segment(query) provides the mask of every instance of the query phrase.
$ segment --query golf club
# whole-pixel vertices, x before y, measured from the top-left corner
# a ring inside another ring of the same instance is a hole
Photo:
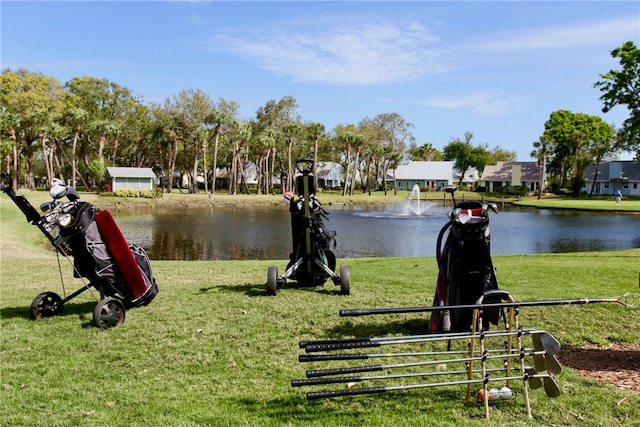
[[[304,362],[335,361],[340,360],[360,360],[373,358],[396,357],[438,356],[453,354],[470,354],[471,350],[451,350],[447,351],[408,352],[392,353],[350,353],[328,354],[311,354],[313,355],[303,354],[298,356],[298,362]],[[503,353],[508,350],[502,349],[493,349],[485,351],[488,353]],[[535,348],[524,349],[525,352],[530,352],[544,350],[544,348],[539,349],[534,347]],[[481,352],[477,350],[473,354],[478,354]]]
[[[353,367],[345,367],[307,370],[306,373],[307,378],[311,378],[354,373],[381,371],[391,369],[408,367],[432,365],[436,364],[466,362],[493,360],[514,357],[522,357],[539,353],[544,355],[544,351],[539,352],[506,353],[497,355],[487,355],[459,358],[431,360],[426,361],[410,362],[383,365],[383,364],[357,366]],[[554,366],[552,368],[555,372],[558,368]]]
[[[370,380],[380,380],[397,378],[416,377],[441,376],[450,375],[459,375],[466,374],[469,372],[466,370],[446,371],[435,371],[411,373],[380,375],[361,376],[341,377],[324,377],[301,379],[296,379],[291,381],[291,386],[296,387],[327,384],[344,383],[352,383]],[[488,372],[501,372],[505,371],[505,368],[490,368],[485,370]],[[530,376],[537,374],[532,368],[526,368],[525,374]],[[472,371],[474,373],[481,373],[480,368]],[[519,370],[519,368],[514,368],[515,370]],[[541,381],[538,377],[537,381]],[[542,382],[540,382],[540,386],[542,386]]]
[[[552,300],[530,301],[479,304],[461,305],[437,306],[412,307],[398,308],[362,309],[352,309],[340,310],[339,315],[342,317],[359,316],[381,314],[395,314],[425,312],[448,310],[458,310],[519,307],[533,307],[563,305],[580,305],[598,303],[618,303],[628,308],[638,308],[640,305],[640,294],[632,293],[626,293],[617,297],[605,298],[587,298],[560,300]]]
[[[386,345],[409,344],[423,342],[430,342],[448,340],[465,339],[486,338],[491,337],[524,335],[537,334],[547,334],[551,338],[546,338],[543,342],[558,342],[547,331],[519,329],[511,332],[497,331],[488,331],[477,334],[466,333],[454,334],[423,335],[381,338],[376,339],[370,338],[357,338],[353,340],[348,339],[344,340],[326,341],[318,344],[306,344],[304,348],[307,353],[315,352],[376,347]]]
[[[316,399],[367,394],[375,394],[398,390],[404,390],[429,387],[443,386],[463,384],[478,383],[497,381],[517,380],[523,377],[503,377],[501,378],[489,378],[473,380],[466,380],[447,382],[419,384],[400,385],[396,386],[376,387],[336,390],[320,391],[307,393],[307,399],[310,400]],[[549,397],[556,397],[560,395],[560,391],[557,385],[551,376],[543,374],[530,375],[525,374],[526,378],[538,378],[543,380],[545,392]]]

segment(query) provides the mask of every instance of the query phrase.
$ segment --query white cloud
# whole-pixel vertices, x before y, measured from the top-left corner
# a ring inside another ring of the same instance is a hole
[[[257,62],[260,67],[279,74],[290,76],[293,80],[329,83],[366,85],[416,80],[425,75],[447,71],[451,67],[447,63],[447,54],[436,45],[439,39],[418,21],[404,24],[378,22],[335,26],[317,31],[301,29],[282,31],[261,30],[236,34],[216,35],[208,44],[208,49],[236,54],[248,60]]]
[[[472,45],[473,50],[486,51],[497,51],[502,52],[513,51],[522,54],[532,50],[577,48],[606,47],[613,49],[628,40],[637,38],[640,31],[640,23],[636,15],[622,18],[586,23],[574,23],[556,26],[532,28],[493,34],[485,40],[481,40]]]
[[[481,116],[494,117],[527,111],[530,109],[531,103],[529,98],[511,95],[506,95],[502,92],[498,91],[481,91],[476,93],[459,96],[438,96],[430,97],[420,102],[421,105],[432,107],[453,109],[466,108],[471,109]]]

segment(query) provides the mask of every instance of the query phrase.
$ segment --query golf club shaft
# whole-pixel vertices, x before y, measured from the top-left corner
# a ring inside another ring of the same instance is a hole
[[[291,381],[292,387],[308,386],[315,385],[358,382],[370,380],[379,380],[400,378],[413,377],[443,376],[448,375],[458,375],[467,374],[469,370],[446,371],[436,371],[413,373],[394,374],[382,375],[359,376],[341,377],[325,377],[301,379],[296,379]],[[484,371],[488,372],[502,372],[507,369],[503,367],[501,368],[489,368]],[[476,369],[471,371],[474,373],[481,373],[481,369]],[[520,368],[514,368],[514,370],[520,370]],[[533,369],[528,367],[524,369]]]
[[[334,390],[311,392],[307,393],[307,400],[345,396],[382,393],[390,391],[432,387],[454,385],[480,383],[498,381],[518,380],[524,378],[519,376],[512,377],[490,378],[446,382],[402,385],[396,386],[375,387]],[[537,374],[530,376],[525,373],[525,379],[531,378],[542,378],[545,384],[545,392],[551,397],[556,397],[560,394],[557,385],[551,376],[542,374]]]
[[[382,364],[347,367],[308,370],[305,375],[309,378],[366,372],[381,371],[388,369],[430,365],[446,363],[452,363],[478,361],[492,360],[497,359],[513,357],[523,357],[528,355],[541,354],[546,354],[543,351],[539,352],[530,352],[506,353],[497,355],[459,358],[433,360],[383,365]]]
[[[411,352],[397,353],[352,353],[308,355],[307,354],[299,355],[298,360],[300,362],[336,361],[339,360],[363,360],[372,358],[405,357],[440,356],[450,354],[470,354],[471,350],[454,350],[450,351]],[[501,353],[508,352],[508,349],[494,349],[490,350],[485,350],[489,353]],[[529,348],[524,351],[537,351],[533,348]],[[480,353],[477,349],[472,354],[476,354]],[[512,349],[514,353],[519,349]]]
[[[636,300],[640,301],[640,294],[628,293],[617,297],[607,298],[587,298],[560,300],[527,301],[479,304],[439,306],[410,307],[398,308],[360,309],[352,309],[340,310],[339,315],[342,317],[359,316],[381,314],[395,314],[455,310],[483,309],[494,308],[525,307],[553,306],[562,305],[580,305],[598,303],[619,303],[631,308],[637,308],[638,304]]]
[[[478,334],[474,334],[467,332],[463,333],[428,335],[423,335],[399,337],[392,337],[385,339],[378,339],[366,341],[364,338],[358,338],[352,341],[347,339],[343,340],[327,341],[317,344],[308,344],[304,347],[306,352],[311,352],[328,351],[350,349],[378,347],[382,345],[388,345],[407,344],[423,342],[430,342],[448,340],[486,338],[492,337],[515,336],[519,334],[545,334],[548,332],[535,329],[520,329],[509,332],[503,331],[488,331]]]

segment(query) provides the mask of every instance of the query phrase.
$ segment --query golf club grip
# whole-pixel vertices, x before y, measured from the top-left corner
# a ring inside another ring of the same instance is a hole
[[[361,342],[359,341],[366,342],[371,341],[371,337],[362,337],[358,338],[352,338],[338,339],[324,340],[302,341],[299,342],[299,348],[303,349],[307,346],[312,345],[320,345],[336,343],[353,342]]]
[[[297,387],[311,385],[335,384],[337,383],[360,382],[363,378],[355,376],[357,377],[337,377],[323,378],[299,379],[295,379],[291,381],[291,387]]]
[[[334,354],[312,355],[299,355],[298,359],[300,363],[301,362],[330,361],[341,360],[347,360],[368,359],[369,355],[361,353],[357,354]]]
[[[309,352],[330,351],[334,350],[353,349],[358,348],[379,347],[381,343],[374,341],[348,341],[344,342],[323,344],[313,344],[305,346],[305,351],[309,353]]]
[[[347,367],[340,368],[324,369],[308,370],[306,373],[307,378],[337,375],[357,373],[363,372],[380,371],[384,369],[383,365],[369,365],[371,366]]]
[[[368,394],[382,393],[387,391],[385,387],[371,387],[369,388],[352,389],[336,390],[329,391],[309,392],[307,394],[307,399],[309,400],[335,397]]]

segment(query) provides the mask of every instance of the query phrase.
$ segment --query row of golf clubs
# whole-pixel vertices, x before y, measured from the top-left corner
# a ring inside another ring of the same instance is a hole
[[[315,392],[308,393],[307,398],[312,399],[360,394],[378,393],[392,390],[443,385],[470,384],[481,382],[485,384],[490,381],[520,379],[528,382],[530,388],[534,389],[544,385],[547,394],[554,397],[559,395],[559,390],[552,376],[560,373],[561,367],[554,355],[560,350],[560,344],[550,333],[536,329],[524,329],[520,328],[514,331],[487,331],[477,334],[465,332],[391,337],[366,337],[349,339],[306,341],[302,341],[298,344],[308,352],[388,345],[438,341],[497,337],[531,335],[534,349],[521,348],[517,353],[509,350],[486,350],[482,352],[454,351],[409,352],[397,353],[349,353],[314,355],[299,355],[299,362],[365,359],[380,357],[435,356],[450,354],[470,354],[470,357],[381,365],[375,365],[329,369],[317,369],[307,371],[307,379],[291,381],[293,387],[347,382],[350,386],[359,381],[435,375],[485,373],[505,370],[505,368],[485,368],[481,370],[470,370],[470,362],[481,361],[484,365],[489,359],[508,359],[530,355],[534,357],[534,369],[529,367],[511,368],[505,360],[507,375],[513,370],[523,369],[522,377],[510,377],[475,379],[459,381],[401,386],[381,387]],[[327,376],[376,371],[398,368],[448,363],[465,362],[469,368],[463,371],[443,371],[378,375],[323,378]],[[547,374],[536,373],[547,369]]]
[[[321,377],[335,375],[354,373],[377,371],[389,369],[450,363],[482,361],[530,356],[534,356],[534,366],[537,371],[545,370],[552,375],[558,375],[561,371],[561,367],[555,356],[559,348],[559,343],[549,333],[545,333],[532,335],[534,348],[530,349],[522,348],[518,351],[504,350],[487,350],[483,352],[475,351],[470,356],[461,358],[440,359],[392,364],[384,364],[309,370],[306,373],[307,378]],[[470,354],[468,351],[435,351],[431,352],[414,352],[370,354],[364,353],[351,354],[347,353],[324,355],[299,355],[299,362],[313,362],[320,361],[366,359],[380,357],[437,356],[456,354]]]

